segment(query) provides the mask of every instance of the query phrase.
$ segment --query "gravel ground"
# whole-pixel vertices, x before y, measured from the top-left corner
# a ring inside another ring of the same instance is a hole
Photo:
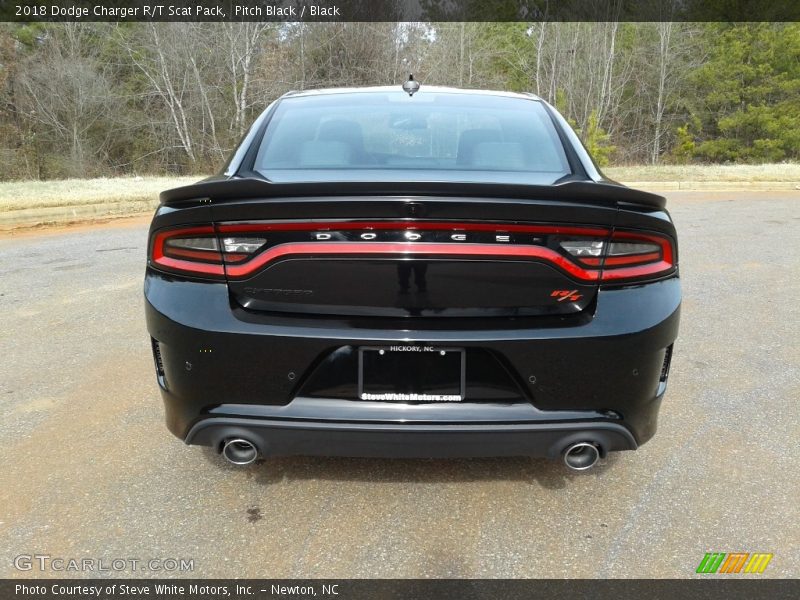
[[[15,570],[12,560],[22,553],[64,558],[193,559],[195,571],[157,575],[219,577],[691,577],[705,552],[771,552],[776,555],[762,577],[800,576],[800,513],[797,502],[800,428],[800,302],[800,192],[670,194],[670,207],[681,236],[681,265],[685,296],[681,328],[657,436],[636,452],[614,454],[589,474],[572,474],[557,462],[527,459],[405,460],[282,458],[238,470],[208,451],[183,445],[165,429],[143,316],[142,281],[146,240],[145,221],[0,237],[0,401],[2,407],[0,461],[0,577],[78,575],[82,574]],[[120,576],[154,576],[151,571],[126,568]]]

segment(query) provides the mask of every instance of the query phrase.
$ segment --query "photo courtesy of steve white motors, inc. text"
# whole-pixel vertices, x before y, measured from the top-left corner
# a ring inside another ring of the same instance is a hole
[[[326,597],[339,595],[339,584],[295,585],[271,584],[267,587],[256,587],[242,584],[224,585],[217,584],[149,583],[142,582],[134,584],[120,583],[98,584],[15,584],[15,597],[50,595],[57,596],[80,596],[89,598],[116,597],[124,597],[139,598],[151,595],[158,598],[191,596],[212,597],[247,596],[264,593],[280,596]]]
[[[287,6],[268,4],[249,6],[235,4],[231,6],[232,14],[228,14],[224,6],[218,5],[204,5],[199,3],[191,5],[153,4],[142,4],[138,6],[119,6],[99,4],[93,6],[73,5],[63,2],[58,5],[15,5],[15,13],[16,17],[35,18],[59,18],[67,20],[74,20],[98,18],[111,18],[119,20],[201,18],[215,19],[240,18],[248,17],[253,18],[303,19],[307,17],[341,17],[340,7],[334,5],[324,6],[315,5]]]

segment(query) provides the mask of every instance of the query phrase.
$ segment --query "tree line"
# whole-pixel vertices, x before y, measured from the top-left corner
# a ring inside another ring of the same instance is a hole
[[[259,112],[285,91],[337,86],[401,84],[411,71],[421,83],[534,92],[563,111],[600,164],[788,161],[800,159],[800,23],[567,23],[531,23],[107,23],[1,24],[0,29],[0,158],[3,162],[2,179],[37,179],[159,173],[206,173],[216,171]]]

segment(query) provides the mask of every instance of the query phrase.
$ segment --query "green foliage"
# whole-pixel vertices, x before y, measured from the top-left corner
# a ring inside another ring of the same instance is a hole
[[[610,141],[610,135],[600,126],[596,111],[592,111],[588,119],[585,129],[577,127],[575,121],[567,116],[568,123],[573,127],[597,165],[601,167],[609,165],[611,157],[617,148]],[[564,114],[567,114],[565,95],[563,90],[557,90],[556,96],[555,107]]]
[[[691,149],[685,147],[676,153],[706,161],[721,162],[766,162],[800,158],[800,23],[748,23],[744,24],[710,24],[706,31],[709,59],[690,76],[696,88],[698,101],[691,107],[703,125],[697,128],[696,143]]]
[[[578,131],[587,149],[599,167],[610,165],[610,158],[617,147],[610,143],[610,136],[600,127],[596,111],[593,111],[590,115],[584,132]]]
[[[684,164],[689,162],[695,155],[696,149],[695,137],[691,131],[691,125],[688,123],[682,126],[678,126],[676,130],[676,143],[672,150],[671,155],[674,161],[679,164]]]
[[[44,23],[15,23],[13,24],[5,24],[11,31],[11,33],[18,42],[24,46],[30,48],[34,47],[38,40],[46,36],[49,28],[54,26]]]
[[[564,115],[573,127],[575,127],[574,121],[568,115],[567,97],[565,92],[562,87],[556,90],[556,94],[555,98],[554,105],[557,110]]]
[[[530,82],[527,74],[516,59],[529,52],[530,41],[527,34],[528,23],[489,23],[484,25],[479,34],[480,47],[492,49],[486,65],[486,71],[499,78],[502,83],[499,87],[512,91],[521,92],[530,91]]]

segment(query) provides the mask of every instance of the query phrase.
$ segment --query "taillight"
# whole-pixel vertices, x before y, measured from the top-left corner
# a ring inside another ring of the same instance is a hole
[[[246,278],[274,262],[293,255],[359,255],[489,257],[512,260],[535,260],[549,263],[577,279],[585,281],[622,282],[651,279],[669,274],[676,269],[675,253],[671,240],[665,235],[646,232],[611,231],[605,227],[491,223],[410,221],[289,221],[285,222],[232,223],[165,229],[155,233],[151,247],[151,264],[165,270],[214,278]]]
[[[165,230],[156,233],[151,247],[151,260],[154,264],[171,271],[207,276],[225,276],[224,263],[236,264],[247,259],[267,242],[265,238],[256,236],[223,237],[220,242],[212,225]]]
[[[560,246],[580,264],[596,268],[603,268],[600,281],[618,281],[650,278],[666,274],[674,270],[675,266],[673,246],[669,239],[659,235],[634,232],[615,231],[608,240],[586,239],[569,239],[560,241]]]

